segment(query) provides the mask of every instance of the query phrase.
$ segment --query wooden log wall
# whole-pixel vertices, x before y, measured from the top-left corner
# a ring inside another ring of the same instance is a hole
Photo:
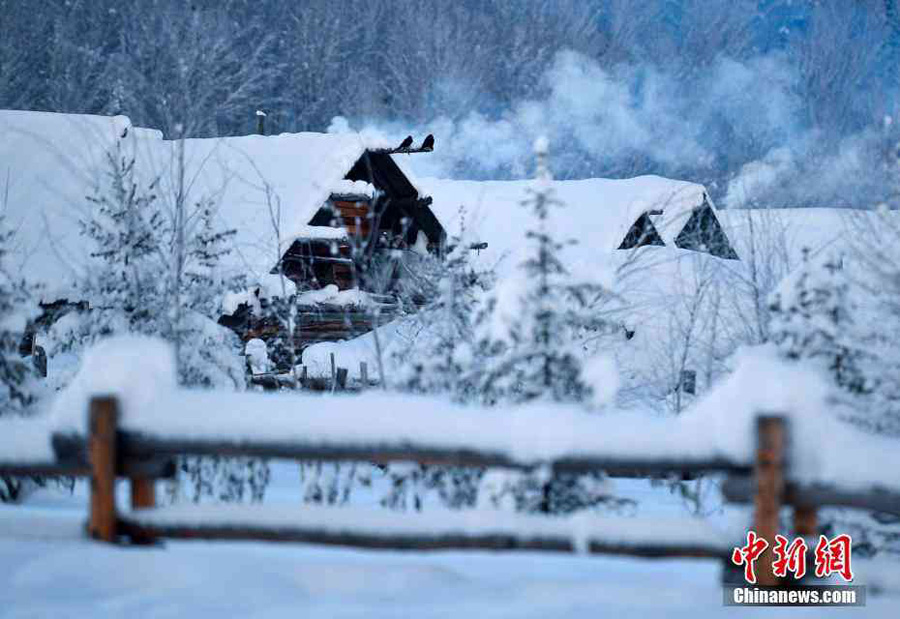
[[[369,239],[372,230],[371,225],[370,205],[368,202],[356,201],[336,200],[332,202],[333,207],[338,211],[339,219],[347,231],[350,236],[364,241]]]
[[[372,330],[375,324],[372,311],[357,307],[343,308],[339,306],[322,305],[298,308],[296,329],[294,336],[295,345],[299,350],[318,342],[345,340],[360,336]],[[244,342],[257,338],[267,341],[284,335],[284,327],[276,319],[254,320],[241,335]],[[383,324],[392,320],[400,314],[401,308],[396,304],[384,303],[380,311],[379,323]]]

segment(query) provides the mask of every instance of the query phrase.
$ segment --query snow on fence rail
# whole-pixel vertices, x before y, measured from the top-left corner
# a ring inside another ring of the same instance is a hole
[[[486,524],[464,513],[448,515],[382,514],[335,508],[311,508],[289,511],[265,507],[155,507],[154,479],[174,475],[173,455],[237,455],[295,459],[404,461],[457,466],[543,467],[566,472],[601,470],[614,474],[655,474],[724,471],[731,475],[725,489],[726,500],[755,503],[754,530],[771,539],[777,531],[781,503],[795,505],[795,532],[809,536],[817,531],[816,508],[836,504],[900,513],[900,492],[887,488],[810,485],[796,474],[788,456],[806,441],[805,436],[788,437],[789,421],[780,415],[757,415],[755,430],[720,438],[701,417],[643,418],[636,424],[634,415],[587,415],[567,409],[527,408],[505,411],[461,408],[444,402],[371,393],[363,397],[318,397],[283,394],[221,394],[173,389],[145,398],[90,397],[87,429],[74,413],[53,425],[22,420],[3,420],[0,435],[0,474],[91,476],[90,533],[97,539],[114,543],[122,534],[139,543],[162,537],[281,540],[398,549],[472,548],[602,552],[643,556],[700,556],[724,558],[735,540],[711,538],[699,522],[679,521],[664,527],[635,519],[624,522],[582,515],[555,519],[497,514],[494,522]],[[117,515],[114,496],[116,477],[131,479],[132,512]],[[763,574],[760,582],[773,581],[774,576]]]
[[[573,407],[541,405],[502,409],[464,407],[437,399],[369,392],[364,396],[323,397],[285,393],[223,393],[177,389],[158,394],[146,403],[124,403],[126,410],[120,421],[121,447],[134,456],[180,455],[185,453],[301,459],[390,461],[407,460],[430,464],[495,466],[524,469],[547,465],[558,471],[604,470],[612,473],[701,472],[709,470],[747,472],[752,467],[752,447],[735,450],[729,441],[718,442],[703,424],[691,420],[630,413],[588,415]],[[83,417],[70,415],[53,437],[57,451],[71,457],[84,442]],[[83,401],[75,400],[72,409],[84,406]]]

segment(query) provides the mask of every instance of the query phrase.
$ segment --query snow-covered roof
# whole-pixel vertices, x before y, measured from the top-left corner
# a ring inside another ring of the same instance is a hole
[[[80,235],[80,221],[87,219],[93,204],[86,198],[96,192],[109,170],[106,155],[120,139],[126,153],[135,155],[137,175],[143,183],[158,182],[156,193],[163,207],[171,206],[178,189],[179,142],[164,140],[158,131],[133,127],[128,118],[0,110],[0,204],[6,215],[7,223],[16,233],[12,264],[44,287],[44,300],[66,298],[89,257],[89,248]],[[184,141],[184,184],[187,203],[212,198],[218,222],[223,228],[235,230],[234,249],[222,267],[257,279],[267,275],[296,237],[308,237],[333,240],[345,236],[345,231],[307,224],[334,190],[373,191],[369,184],[344,182],[345,175],[366,150],[391,146],[374,137],[360,134],[297,133],[274,136],[248,136],[213,139],[189,139]]]
[[[750,255],[750,243],[755,241],[762,248],[769,246],[781,249],[791,265],[799,264],[805,248],[814,255],[824,250],[846,253],[854,250],[852,243],[862,241],[860,234],[866,231],[879,229],[879,218],[883,215],[873,210],[857,210],[826,208],[780,208],[776,209],[727,209],[718,211],[717,215],[722,226],[740,256]],[[887,216],[896,218],[900,213],[893,211]]]
[[[257,277],[268,274],[297,237],[333,239],[346,235],[344,231],[308,226],[309,222],[335,189],[345,189],[349,185],[343,178],[366,150],[384,147],[383,143],[359,134],[296,133],[273,136],[247,136],[213,139],[185,139],[185,158],[190,190],[195,198],[206,196],[214,198],[220,223],[224,228],[236,230],[235,250],[226,262],[237,272]],[[163,186],[177,180],[172,168],[178,157],[179,142],[164,142],[153,163],[155,174],[160,175]],[[354,188],[365,189],[365,183],[353,183]]]
[[[44,285],[44,298],[65,298],[76,276],[78,267],[86,258],[86,245],[80,235],[79,221],[85,218],[91,206],[85,197],[92,193],[106,171],[105,154],[128,129],[125,142],[132,143],[138,133],[147,142],[158,140],[158,134],[150,131],[133,131],[130,120],[123,116],[109,117],[0,110],[0,204],[8,226],[15,231],[14,245],[9,257],[11,264],[35,282]]]
[[[551,223],[560,239],[577,239],[580,257],[597,252],[610,252],[620,245],[631,227],[643,213],[649,213],[652,222],[667,246],[674,247],[674,241],[695,208],[702,205],[707,191],[702,185],[654,176],[642,176],[629,179],[591,179],[567,181],[552,181],[553,196],[561,205],[555,216],[551,214]],[[495,259],[517,253],[526,239],[521,233],[532,222],[529,209],[522,206],[534,181],[491,181],[487,182],[422,179],[420,185],[423,191],[434,199],[431,208],[451,237],[458,233],[463,224],[459,208],[464,207],[464,226],[468,243],[488,242],[485,256]]]

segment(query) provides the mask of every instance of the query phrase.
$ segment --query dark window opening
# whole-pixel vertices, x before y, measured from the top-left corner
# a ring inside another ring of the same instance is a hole
[[[685,225],[675,240],[675,245],[680,248],[705,252],[724,259],[738,259],[738,256],[731,245],[720,224],[708,202],[704,199],[703,205],[695,209]]]
[[[665,244],[649,217],[648,213],[644,213],[632,225],[618,249],[630,249],[643,246],[664,246]]]

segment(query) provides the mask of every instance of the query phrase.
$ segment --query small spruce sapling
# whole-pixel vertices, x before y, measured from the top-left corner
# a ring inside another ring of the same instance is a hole
[[[554,196],[547,160],[547,141],[541,138],[535,145],[537,164],[536,182],[521,205],[532,214],[533,225],[527,230],[528,252],[517,273],[493,291],[479,321],[482,333],[478,348],[485,361],[479,373],[477,390],[485,403],[528,403],[538,401],[579,404],[590,408],[603,403],[596,400],[609,397],[610,391],[601,381],[617,382],[611,373],[597,375],[595,363],[586,371],[580,339],[586,332],[606,329],[601,307],[608,295],[608,289],[596,281],[580,280],[570,273],[565,261],[565,248],[577,241],[557,239],[552,226],[552,210],[564,207]],[[559,475],[523,475],[512,492],[519,510],[558,513],[580,509],[608,501],[608,492],[602,476]]]
[[[481,296],[489,288],[494,272],[474,264],[471,259],[472,251],[465,239],[464,210],[459,214],[462,222],[460,235],[447,243],[442,256],[433,256],[417,261],[416,278],[432,283],[426,306],[410,320],[415,326],[410,331],[415,334],[406,348],[393,359],[397,372],[393,387],[411,393],[445,396],[457,402],[466,403],[476,399],[474,379],[478,364],[474,354],[474,322]],[[472,507],[476,501],[482,469],[462,467],[432,467],[404,464],[390,466],[387,472],[392,485],[382,503],[390,507],[421,509],[427,492],[435,491],[443,504],[451,508]]]

